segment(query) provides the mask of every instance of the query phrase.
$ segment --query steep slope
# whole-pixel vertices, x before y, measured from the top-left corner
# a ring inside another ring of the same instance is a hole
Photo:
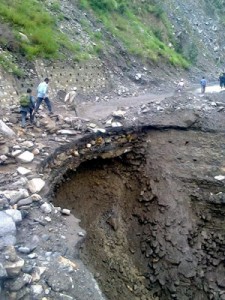
[[[219,1],[210,1],[206,0],[196,1],[185,1],[170,0],[161,2],[168,14],[168,16],[173,24],[176,37],[181,51],[195,63],[193,64],[204,71],[214,70],[222,64],[224,64],[224,49],[225,45],[224,38],[224,26],[222,10],[224,4],[218,5]]]
[[[20,92],[30,86],[35,86],[44,76],[51,76],[52,97],[56,98],[61,90],[65,92],[73,86],[77,85],[80,95],[84,97],[110,93],[114,96],[118,94],[133,94],[147,89],[156,90],[173,86],[178,76],[184,76],[196,82],[203,73],[210,79],[215,79],[224,63],[224,26],[222,22],[221,8],[218,1],[212,3],[207,0],[182,2],[176,0],[160,1],[112,0],[46,1],[44,7],[42,1],[28,0],[21,2],[3,0],[0,5],[0,75],[3,83],[0,89],[0,103],[16,102]]]

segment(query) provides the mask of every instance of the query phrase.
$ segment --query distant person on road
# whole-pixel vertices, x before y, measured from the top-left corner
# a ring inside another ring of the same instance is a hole
[[[37,100],[34,113],[36,113],[38,111],[39,107],[41,104],[43,100],[44,100],[47,106],[49,113],[49,115],[53,114],[52,109],[51,103],[48,97],[48,87],[49,79],[47,78],[45,78],[44,81],[39,84],[37,90]]]
[[[75,99],[77,95],[77,88],[75,87],[73,87],[71,91],[67,93],[65,97],[64,102],[68,102],[67,108],[68,110],[69,106],[75,111],[75,115],[78,116],[76,106],[77,108],[77,104]]]
[[[200,80],[201,89],[201,93],[204,94],[206,89],[207,82],[205,78],[206,77],[202,77],[201,82]]]
[[[219,78],[219,79],[221,90],[224,86],[225,88],[225,73],[222,73]]]
[[[35,100],[33,96],[32,95],[32,91],[29,87],[26,94],[21,95],[20,100],[20,111],[22,119],[22,127],[24,128],[26,125],[26,119],[28,112],[30,116],[30,122],[32,125],[33,121],[33,112],[35,105]]]
[[[184,90],[184,86],[185,86],[183,78],[182,78],[177,85],[177,90],[179,93],[183,91]]]

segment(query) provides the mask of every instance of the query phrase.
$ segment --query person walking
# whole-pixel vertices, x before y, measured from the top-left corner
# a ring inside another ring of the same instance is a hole
[[[74,109],[76,117],[77,115],[78,117],[76,106],[77,106],[75,98],[76,98],[77,94],[77,88],[75,87],[73,87],[71,91],[67,93],[65,97],[64,102],[68,102],[67,110],[69,106],[73,107],[71,108]]]
[[[27,93],[22,95],[20,98],[20,111],[22,119],[22,127],[24,128],[26,125],[26,119],[28,112],[30,115],[30,122],[32,125],[34,117],[33,115],[33,111],[35,107],[35,100],[33,96],[32,95],[32,91],[29,87],[27,90]]]
[[[184,82],[183,78],[182,78],[177,85],[177,92],[179,92],[179,93],[183,91],[184,89],[184,85],[185,87]]]
[[[222,89],[223,85],[223,74],[221,73],[219,77],[220,88]]]
[[[206,77],[202,77],[201,82],[200,80],[201,89],[201,93],[204,94],[206,89],[207,82],[205,78]]]
[[[52,106],[48,96],[48,87],[49,79],[47,78],[45,78],[44,81],[39,84],[37,90],[37,99],[34,112],[35,113],[37,112],[43,100],[44,100],[47,106],[49,113],[49,115],[53,114],[52,110]]]
[[[225,73],[222,73],[222,74],[219,79],[220,81],[220,85],[221,89],[225,87]]]

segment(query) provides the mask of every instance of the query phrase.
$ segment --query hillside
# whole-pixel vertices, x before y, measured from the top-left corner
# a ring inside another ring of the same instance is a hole
[[[225,248],[225,167],[224,162],[225,88],[216,84],[219,72],[224,71],[224,0],[190,0],[184,3],[175,0],[0,0],[0,235],[0,300],[51,300],[225,300]],[[37,84],[46,77],[50,78],[49,93],[53,111],[44,104],[22,123],[23,109],[19,104],[20,93],[31,87],[35,96]],[[74,103],[64,103],[65,92],[77,86],[77,95]],[[200,91],[199,80],[204,74],[208,83],[205,93]],[[175,89],[182,76],[185,87],[179,91]]]
[[[224,63],[224,27],[222,11],[223,5],[221,1],[189,1],[183,4],[176,0],[161,1],[95,0],[83,0],[75,1],[69,0],[57,1],[26,0],[22,1],[2,0],[0,6],[0,44],[1,48],[0,59],[2,85],[5,89],[0,92],[1,103],[7,103],[9,96],[14,102],[19,92],[29,86],[35,86],[39,80],[46,76],[52,76],[52,91],[54,98],[60,90],[65,91],[74,85],[78,86],[79,94],[86,96],[115,92],[115,94],[129,94],[149,88],[157,90],[167,82],[174,83],[178,76],[185,76],[188,80],[197,81],[203,73],[211,79],[215,79]]]

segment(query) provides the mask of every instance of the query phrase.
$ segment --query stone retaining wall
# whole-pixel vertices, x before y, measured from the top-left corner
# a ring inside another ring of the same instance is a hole
[[[28,77],[27,75],[25,79],[16,79],[12,74],[8,73],[1,69],[0,70],[0,106],[4,107],[6,103],[11,103],[9,104],[17,103],[21,92],[25,92],[28,87],[33,88],[33,94],[36,95],[36,89],[39,83],[47,77],[50,77],[49,94],[52,99],[56,98],[60,91],[67,92],[76,85],[78,93],[88,98],[104,91],[105,92],[110,88],[110,79],[112,75],[102,62],[96,58],[89,62],[76,63],[76,62],[66,65],[60,62],[52,63],[46,63],[43,61],[36,61],[34,66],[29,71]]]

